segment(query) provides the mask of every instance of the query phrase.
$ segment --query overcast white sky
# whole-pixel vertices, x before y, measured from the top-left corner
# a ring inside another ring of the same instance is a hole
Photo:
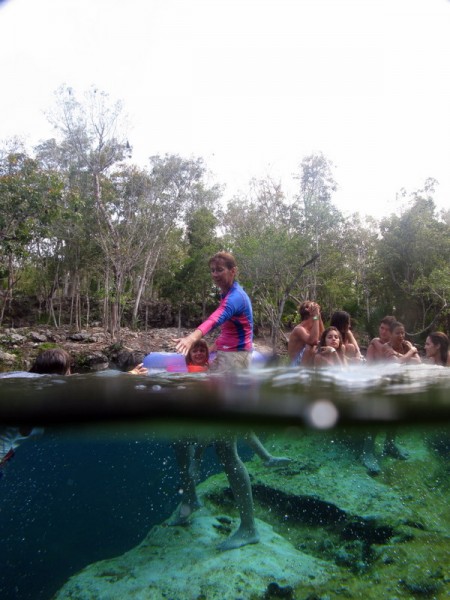
[[[428,176],[441,182],[435,199],[440,207],[450,207],[450,1],[444,0],[9,0],[0,2],[0,141],[14,135],[24,136],[31,145],[54,134],[43,112],[52,107],[54,91],[64,82],[81,94],[93,84],[116,99],[122,99],[133,126],[129,136],[136,164],[145,165],[150,155],[168,152],[186,156],[202,156],[220,183],[227,184],[225,198],[246,187],[250,178],[268,175],[281,179],[287,189],[292,189],[292,178],[304,156],[321,150],[334,164],[339,190],[333,200],[342,211],[358,211],[379,217],[396,209],[395,196],[402,186],[412,191],[420,187]]]

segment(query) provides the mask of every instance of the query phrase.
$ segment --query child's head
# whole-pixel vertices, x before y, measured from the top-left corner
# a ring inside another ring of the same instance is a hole
[[[53,349],[45,350],[38,355],[29,371],[33,373],[44,374],[49,374],[70,375],[71,357],[65,350],[58,348]]]
[[[204,339],[200,339],[192,345],[185,359],[186,361],[186,365],[205,366],[209,363],[209,351],[208,346]]]

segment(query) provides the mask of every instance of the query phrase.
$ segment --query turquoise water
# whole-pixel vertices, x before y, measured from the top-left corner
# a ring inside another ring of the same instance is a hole
[[[2,599],[99,598],[243,599],[294,598],[449,598],[449,461],[450,429],[448,425],[450,369],[427,367],[410,369],[390,366],[315,373],[284,369],[262,370],[233,379],[157,374],[145,378],[107,373],[86,376],[0,379],[0,418],[5,425],[30,423],[43,430],[21,441],[0,480],[0,542],[1,548],[0,591]],[[238,516],[229,485],[212,447],[207,448],[201,465],[198,491],[203,505],[185,526],[166,526],[183,495],[171,442],[191,436],[199,437],[207,443],[232,431],[239,437],[239,452],[250,474],[261,543],[221,553],[215,547],[237,527]],[[243,437],[252,427],[272,455],[289,457],[291,462],[270,468],[254,454]],[[379,474],[369,474],[360,457],[368,435],[373,435]],[[405,460],[382,455],[385,437],[394,427],[397,446],[409,455]]]

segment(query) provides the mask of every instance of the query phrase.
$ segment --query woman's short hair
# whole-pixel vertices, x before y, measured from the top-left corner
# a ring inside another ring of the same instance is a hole
[[[208,265],[210,266],[217,261],[222,260],[227,268],[230,269],[237,267],[237,263],[235,257],[231,253],[224,251],[220,251],[213,255],[208,261]]]

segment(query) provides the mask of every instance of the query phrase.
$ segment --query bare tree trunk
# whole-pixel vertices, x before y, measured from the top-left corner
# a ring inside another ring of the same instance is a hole
[[[156,266],[157,261],[159,257],[161,249],[154,253],[154,246],[151,251],[147,254],[144,265],[142,275],[140,279],[138,288],[133,309],[132,319],[133,327],[136,325],[138,313],[142,296],[146,286],[149,272],[153,273]]]
[[[61,326],[62,309],[63,301],[64,297],[60,291],[59,297],[59,301],[58,318],[58,327],[62,327]]]
[[[70,315],[69,322],[69,326],[72,327],[73,321],[74,302],[74,293],[72,288],[71,298]]]
[[[89,327],[90,313],[90,297],[88,291],[86,294],[86,325],[87,329]]]
[[[104,292],[103,311],[103,327],[106,334],[109,328],[109,268],[107,266],[105,276],[105,288]]]

